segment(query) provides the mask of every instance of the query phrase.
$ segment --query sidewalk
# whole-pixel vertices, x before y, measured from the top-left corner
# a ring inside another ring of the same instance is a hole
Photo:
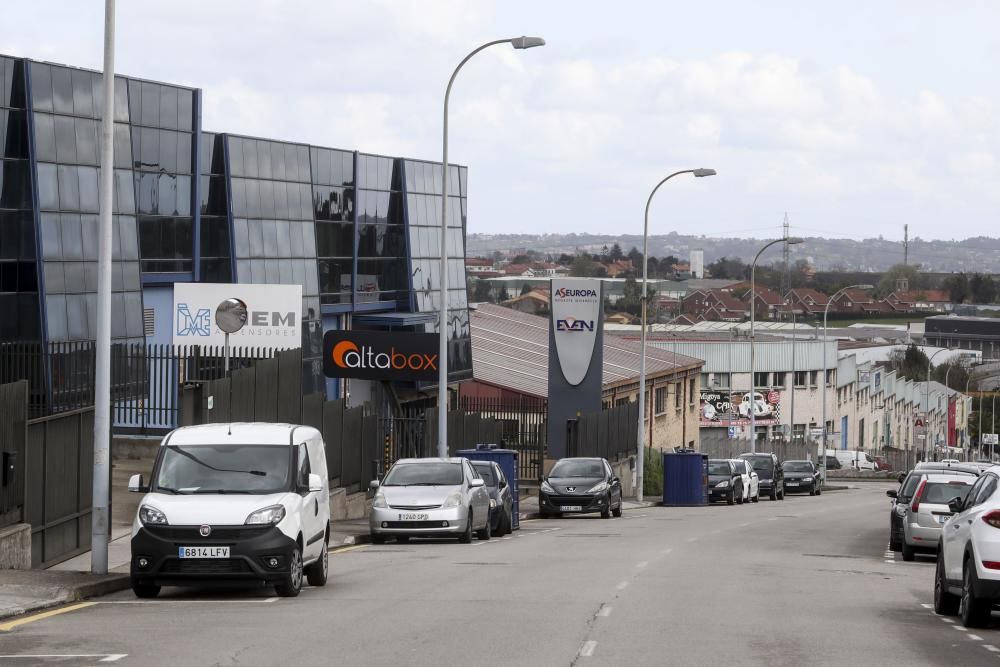
[[[127,574],[92,575],[88,573],[47,570],[0,570],[0,620],[65,604],[91,597],[106,595],[129,587],[129,578]]]

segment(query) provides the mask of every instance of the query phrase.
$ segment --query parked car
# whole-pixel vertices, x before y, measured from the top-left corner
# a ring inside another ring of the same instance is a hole
[[[767,494],[771,500],[784,499],[784,474],[777,457],[772,453],[743,453],[739,458],[747,460],[758,474],[761,493]]]
[[[716,500],[725,500],[730,506],[738,503],[742,504],[744,495],[742,474],[737,470],[734,460],[725,459],[709,459],[708,464],[708,479],[709,501]]]
[[[829,470],[838,470],[843,468],[840,462],[835,456],[826,455],[826,468]]]
[[[941,527],[953,513],[949,508],[949,504],[953,498],[963,498],[975,480],[972,475],[949,473],[933,473],[923,476],[913,495],[903,519],[903,537],[901,544],[903,561],[913,561],[916,552],[936,552],[941,536]]]
[[[614,474],[608,461],[602,458],[565,458],[558,461],[541,484],[539,495],[539,506],[542,517],[555,516],[565,513],[600,513],[603,519],[622,516],[622,490],[620,481]]]
[[[380,482],[376,480],[369,485],[375,492],[372,508],[369,514],[369,526],[372,543],[383,544],[390,536],[403,543],[412,537],[457,537],[461,543],[470,543],[474,532],[480,540],[489,540],[492,535],[490,520],[490,500],[485,481],[466,458],[424,458],[420,459],[399,459]]]
[[[130,492],[144,492],[132,527],[130,572],[132,589],[138,598],[154,598],[163,586],[242,579],[261,581],[273,586],[279,596],[292,597],[299,595],[305,577],[310,585],[324,586],[328,577],[329,493],[325,447],[321,434],[315,428],[285,424],[235,423],[182,427],[168,433],[159,447],[148,487],[140,474],[131,477],[128,487]]]
[[[932,462],[918,463],[913,470],[900,476],[900,488],[887,490],[886,495],[891,499],[890,514],[890,535],[889,542],[891,551],[901,551],[903,542],[903,522],[908,510],[912,498],[921,480],[928,474],[936,472],[945,472],[962,474],[974,477],[979,476],[979,470],[975,467],[964,465],[955,465]]]
[[[996,493],[1000,467],[994,466],[977,479],[964,498],[953,500],[948,507],[955,514],[942,526],[942,537],[939,548],[934,588],[934,609],[939,614],[959,614],[964,627],[974,627],[987,624],[990,618],[992,606],[1000,602],[1000,496]]]
[[[759,502],[760,487],[759,486],[759,476],[745,460],[736,458],[733,462],[741,476],[744,491],[743,498],[743,502]]]
[[[782,463],[782,469],[784,473],[784,492],[808,492],[810,496],[820,495],[822,490],[819,471],[811,461],[805,460],[790,460]]]
[[[827,457],[835,457],[839,462],[842,468],[858,470],[875,470],[875,462],[867,452],[859,450],[826,449],[826,453]]]
[[[491,528],[493,536],[502,536],[511,532],[513,523],[513,495],[509,484],[501,468],[497,463],[490,461],[473,461],[472,465],[485,482],[490,499],[490,508]]]

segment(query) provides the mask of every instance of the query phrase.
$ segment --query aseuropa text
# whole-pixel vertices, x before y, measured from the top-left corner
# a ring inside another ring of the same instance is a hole
[[[597,292],[593,289],[574,289],[560,288],[556,291],[556,295],[561,298],[572,297],[597,297]]]

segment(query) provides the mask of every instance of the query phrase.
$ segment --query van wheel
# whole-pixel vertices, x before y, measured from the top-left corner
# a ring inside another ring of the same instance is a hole
[[[464,531],[459,538],[459,542],[463,544],[470,544],[472,540],[472,536],[473,516],[472,510],[470,509],[467,520],[466,526]]]
[[[328,541],[324,540],[321,557],[314,563],[308,567],[305,571],[308,582],[310,586],[321,587],[327,583],[329,566]]]
[[[290,555],[289,568],[289,572],[281,582],[275,585],[275,590],[278,596],[283,597],[294,597],[298,596],[301,590],[303,582],[303,565],[301,551],[298,546],[295,546]]]
[[[132,589],[136,597],[144,599],[155,598],[159,594],[161,587],[156,585],[139,583],[138,581],[134,580],[132,582]]]

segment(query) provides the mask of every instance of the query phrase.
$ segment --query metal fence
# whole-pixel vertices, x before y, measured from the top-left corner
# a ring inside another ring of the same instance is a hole
[[[568,421],[567,448],[567,456],[600,457],[613,460],[634,451],[636,444],[636,426],[639,417],[638,403],[630,402],[616,407],[582,415],[577,419]]]
[[[488,443],[492,442],[518,452],[519,476],[520,480],[540,480],[542,474],[547,442],[547,402],[543,399],[523,397],[504,398],[463,397],[459,407],[464,411],[495,420],[499,425],[500,431],[494,439],[482,441]]]
[[[22,468],[25,458],[28,383],[24,380],[14,383],[0,385],[0,456],[3,469],[0,473],[0,528],[22,522],[24,483]]]

